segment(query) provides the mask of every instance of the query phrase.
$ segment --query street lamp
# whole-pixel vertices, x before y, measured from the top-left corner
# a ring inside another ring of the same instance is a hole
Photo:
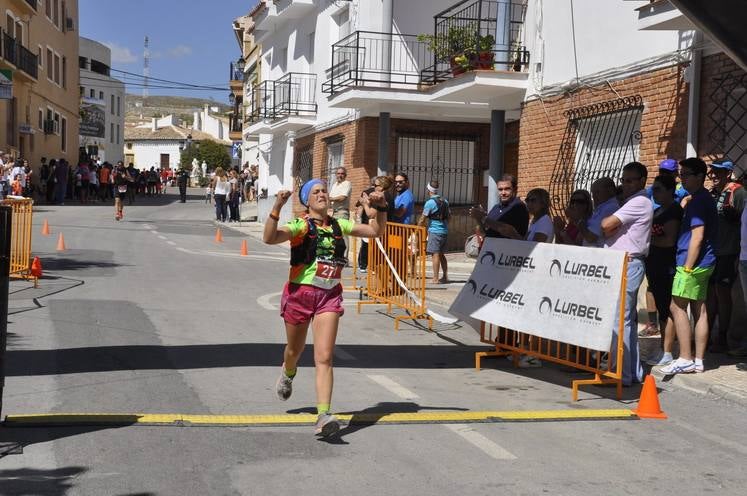
[[[239,57],[239,58],[237,61],[236,66],[239,71],[243,73],[245,66],[245,62],[243,58],[244,57]]]

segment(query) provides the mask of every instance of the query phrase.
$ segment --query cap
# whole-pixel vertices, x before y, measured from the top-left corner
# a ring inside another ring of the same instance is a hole
[[[319,179],[312,179],[303,184],[300,190],[299,198],[302,205],[308,207],[308,199],[312,189],[316,184],[323,184],[323,181]]]
[[[671,172],[677,172],[678,168],[678,165],[676,160],[672,159],[666,159],[662,161],[661,161],[659,165],[659,169],[661,170],[665,170]]]
[[[727,170],[729,171],[733,171],[734,169],[734,165],[731,161],[727,160],[723,159],[725,160],[718,160],[711,163],[711,168],[714,169],[714,168]]]

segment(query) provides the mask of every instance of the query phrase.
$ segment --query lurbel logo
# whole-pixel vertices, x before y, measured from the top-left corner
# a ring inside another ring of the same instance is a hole
[[[579,320],[588,323],[597,324],[602,321],[599,307],[561,299],[559,298],[554,299],[545,296],[540,299],[538,310],[540,314],[552,314],[556,316],[570,320]]]
[[[488,263],[492,265],[494,265],[496,260],[496,257],[494,252],[490,251],[486,251],[480,258],[480,264],[483,264]]]
[[[473,294],[476,294],[477,290],[477,285],[475,281],[471,279],[469,281],[468,279],[467,285],[470,289]]]
[[[512,291],[507,291],[502,288],[496,288],[489,284],[485,283],[476,291],[476,295],[481,298],[494,300],[508,305],[514,307],[521,307],[525,306],[524,298],[524,294]]]
[[[552,300],[548,297],[543,297],[540,302],[539,306],[539,310],[540,314],[544,314],[548,311],[552,311]]]
[[[565,260],[553,259],[549,268],[549,273],[551,277],[560,277],[580,279],[587,281],[605,282],[611,279],[610,270],[608,266],[601,264],[590,264]]]
[[[481,263],[486,263],[482,260],[487,256],[492,256],[493,265],[497,267],[501,267],[513,270],[523,271],[536,269],[534,258],[530,256],[512,255],[503,253],[499,253],[497,256],[491,252],[487,252],[481,259]]]

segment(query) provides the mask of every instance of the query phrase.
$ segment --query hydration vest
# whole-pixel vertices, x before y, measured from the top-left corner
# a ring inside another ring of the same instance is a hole
[[[432,220],[438,220],[443,222],[450,217],[450,212],[448,202],[442,198],[434,199],[437,206],[437,210],[431,213],[428,217]]]
[[[296,246],[291,248],[290,266],[303,265],[310,265],[317,259],[317,249],[319,237],[319,231],[311,218],[307,216],[306,220],[308,228],[302,243]],[[328,221],[332,229],[332,235],[334,238],[334,251],[333,260],[337,262],[347,263],[345,256],[346,250],[346,246],[338,220],[329,216]]]

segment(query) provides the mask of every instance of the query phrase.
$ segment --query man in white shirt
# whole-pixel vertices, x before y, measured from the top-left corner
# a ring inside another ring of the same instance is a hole
[[[23,166],[23,160],[17,159],[11,171],[10,176],[11,180],[15,180],[16,177],[18,177],[21,184],[22,188],[26,189],[26,174],[25,170]]]
[[[336,170],[336,179],[334,184],[330,190],[329,195],[332,208],[332,217],[339,219],[350,219],[350,197],[352,189],[352,185],[350,181],[346,179],[347,175],[345,167],[341,167]]]
[[[352,184],[347,178],[347,173],[345,167],[339,167],[336,171],[336,180],[329,192],[329,199],[331,204],[332,216],[337,219],[350,219],[350,198],[352,190]],[[348,257],[350,246],[350,238],[346,236],[345,240],[347,248],[346,251],[346,259]]]

